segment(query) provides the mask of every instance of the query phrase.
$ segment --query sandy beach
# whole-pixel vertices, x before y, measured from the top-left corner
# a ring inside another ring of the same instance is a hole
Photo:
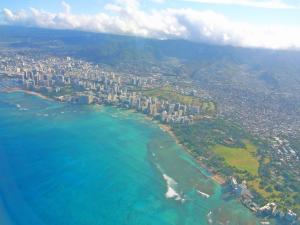
[[[26,90],[25,90],[18,88],[7,88],[9,89],[5,89],[4,92],[8,93],[17,92],[22,92],[27,94],[36,96],[46,100],[54,100],[44,95],[37,92]]]

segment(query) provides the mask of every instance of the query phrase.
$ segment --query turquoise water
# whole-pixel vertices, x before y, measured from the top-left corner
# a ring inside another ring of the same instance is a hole
[[[155,124],[144,119],[142,115],[112,108],[96,106],[85,106],[62,104],[22,93],[0,93],[0,224],[27,225],[107,225],[115,224],[148,225],[172,224],[176,225],[236,224],[247,225],[258,224],[256,218],[246,209],[234,199],[224,200],[222,196],[222,188],[205,175],[204,171],[174,141]],[[199,194],[199,191],[208,195]]]

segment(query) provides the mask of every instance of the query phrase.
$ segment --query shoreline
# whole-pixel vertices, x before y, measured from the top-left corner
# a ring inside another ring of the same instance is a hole
[[[42,94],[34,91],[25,90],[20,88],[7,88],[6,90],[5,88],[3,92],[8,93],[18,92],[22,92],[27,94],[39,97],[45,100],[49,100],[53,101],[55,100]]]
[[[199,166],[205,169],[209,172],[212,173],[212,176],[208,176],[208,177],[220,185],[224,185],[226,182],[225,177],[224,179],[221,175],[214,172],[204,164],[203,163],[202,161],[194,157],[192,151],[187,147],[183,145],[175,134],[170,126],[166,124],[158,124],[159,126],[162,130],[170,135],[180,147],[182,147],[186,152],[192,156]]]
[[[196,162],[199,166],[205,169],[209,172],[213,174],[212,175],[207,177],[211,179],[220,185],[224,185],[226,182],[225,177],[224,179],[221,175],[214,172],[213,169],[209,168],[200,160],[194,157],[192,151],[187,147],[182,144],[169,125],[160,123],[156,121],[149,117],[145,116],[144,119],[156,123],[159,127],[160,129],[169,134],[174,141],[190,155],[191,155]],[[34,91],[26,90],[25,90],[21,88],[8,88],[3,91],[3,92],[8,93],[18,92],[22,92],[31,95],[36,96],[42,99],[46,100],[55,101],[55,99],[46,96],[40,93]],[[132,112],[134,112],[133,109]]]
[[[179,138],[176,135],[169,124],[163,124],[151,117],[141,114],[142,115],[144,120],[149,121],[154,124],[158,126],[161,130],[170,136],[175,142],[180,147],[191,156],[194,161],[202,168],[210,173],[212,175],[208,175],[201,172],[207,178],[212,180],[217,184],[221,186],[225,185],[227,181],[226,180],[222,175],[215,172],[213,168],[210,168],[202,162],[199,158],[195,157],[195,155],[190,149],[180,142]],[[26,94],[35,96],[40,98],[44,100],[48,100],[58,102],[56,99],[49,97],[37,92],[26,90],[19,88],[8,88],[4,90],[1,92],[7,93],[22,92]],[[138,112],[134,110],[126,109],[130,113],[138,113]],[[116,108],[123,109],[117,106],[116,106]],[[103,105],[99,105],[95,104],[98,106],[102,106]],[[258,218],[256,215],[254,212],[254,215]]]

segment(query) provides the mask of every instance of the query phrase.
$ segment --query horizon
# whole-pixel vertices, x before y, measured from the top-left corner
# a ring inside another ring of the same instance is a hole
[[[35,0],[26,3],[20,3],[16,1],[5,1],[0,3],[2,14],[0,20],[1,25],[13,25],[56,29],[75,30],[99,33],[105,33],[159,39],[181,39],[195,42],[253,48],[284,49],[300,49],[300,6],[296,1],[287,1],[269,0],[262,1],[250,0],[238,1],[216,0],[212,1],[202,0],[178,0],[174,1],[162,0],[143,1],[139,0],[93,1],[86,3],[80,0],[74,1],[56,1],[40,3]]]
[[[54,33],[57,32],[71,32],[69,33],[75,32],[83,34],[98,35],[116,36],[122,38],[122,37],[126,38],[137,39],[161,42],[176,41],[180,42],[184,42],[196,45],[202,45],[214,47],[229,48],[234,48],[246,50],[266,51],[275,52],[279,52],[300,53],[300,48],[275,49],[271,48],[263,47],[257,47],[241,46],[227,45],[215,43],[195,41],[196,40],[189,40],[180,38],[160,39],[149,37],[138,36],[127,34],[119,34],[90,31],[78,30],[68,29],[64,29],[48,28],[40,27],[28,26],[14,25],[0,24],[0,29],[4,27],[9,28],[16,28],[40,30],[50,31]]]

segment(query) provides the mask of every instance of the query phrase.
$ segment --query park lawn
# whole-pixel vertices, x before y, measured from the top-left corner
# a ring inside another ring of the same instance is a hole
[[[215,105],[213,102],[203,102],[202,107],[203,110],[209,112],[214,112],[216,110]]]
[[[165,87],[146,90],[142,91],[144,95],[151,97],[155,97],[161,99],[167,100],[173,102],[179,102],[182,104],[200,106],[202,110],[209,113],[213,113],[216,111],[216,107],[214,102],[210,101],[204,101],[197,97],[184,95],[176,91],[170,86],[163,86]]]
[[[223,157],[226,163],[227,164],[240,170],[245,170],[256,178],[247,182],[249,187],[254,190],[266,199],[276,202],[280,201],[280,192],[274,190],[274,186],[272,192],[267,192],[264,188],[260,187],[259,182],[260,184],[261,179],[258,173],[259,166],[259,162],[256,156],[257,147],[248,141],[244,141],[245,147],[243,148],[235,148],[229,147],[222,145],[216,145],[214,148],[214,152],[220,156]],[[276,195],[273,198],[272,195]]]
[[[225,162],[230,166],[234,167],[239,170],[245,170],[250,174],[254,176],[258,176],[259,162],[256,156],[257,147],[248,141],[244,141],[245,147],[246,148],[239,148],[229,147],[222,145],[216,145],[213,147],[213,151],[218,155],[224,158]]]
[[[148,90],[143,91],[143,94],[150,97],[155,97],[175,102],[179,102],[183,104],[189,104],[202,106],[202,101],[198,98],[193,96],[189,96],[183,95],[177,92],[170,86],[163,86],[165,87]]]

